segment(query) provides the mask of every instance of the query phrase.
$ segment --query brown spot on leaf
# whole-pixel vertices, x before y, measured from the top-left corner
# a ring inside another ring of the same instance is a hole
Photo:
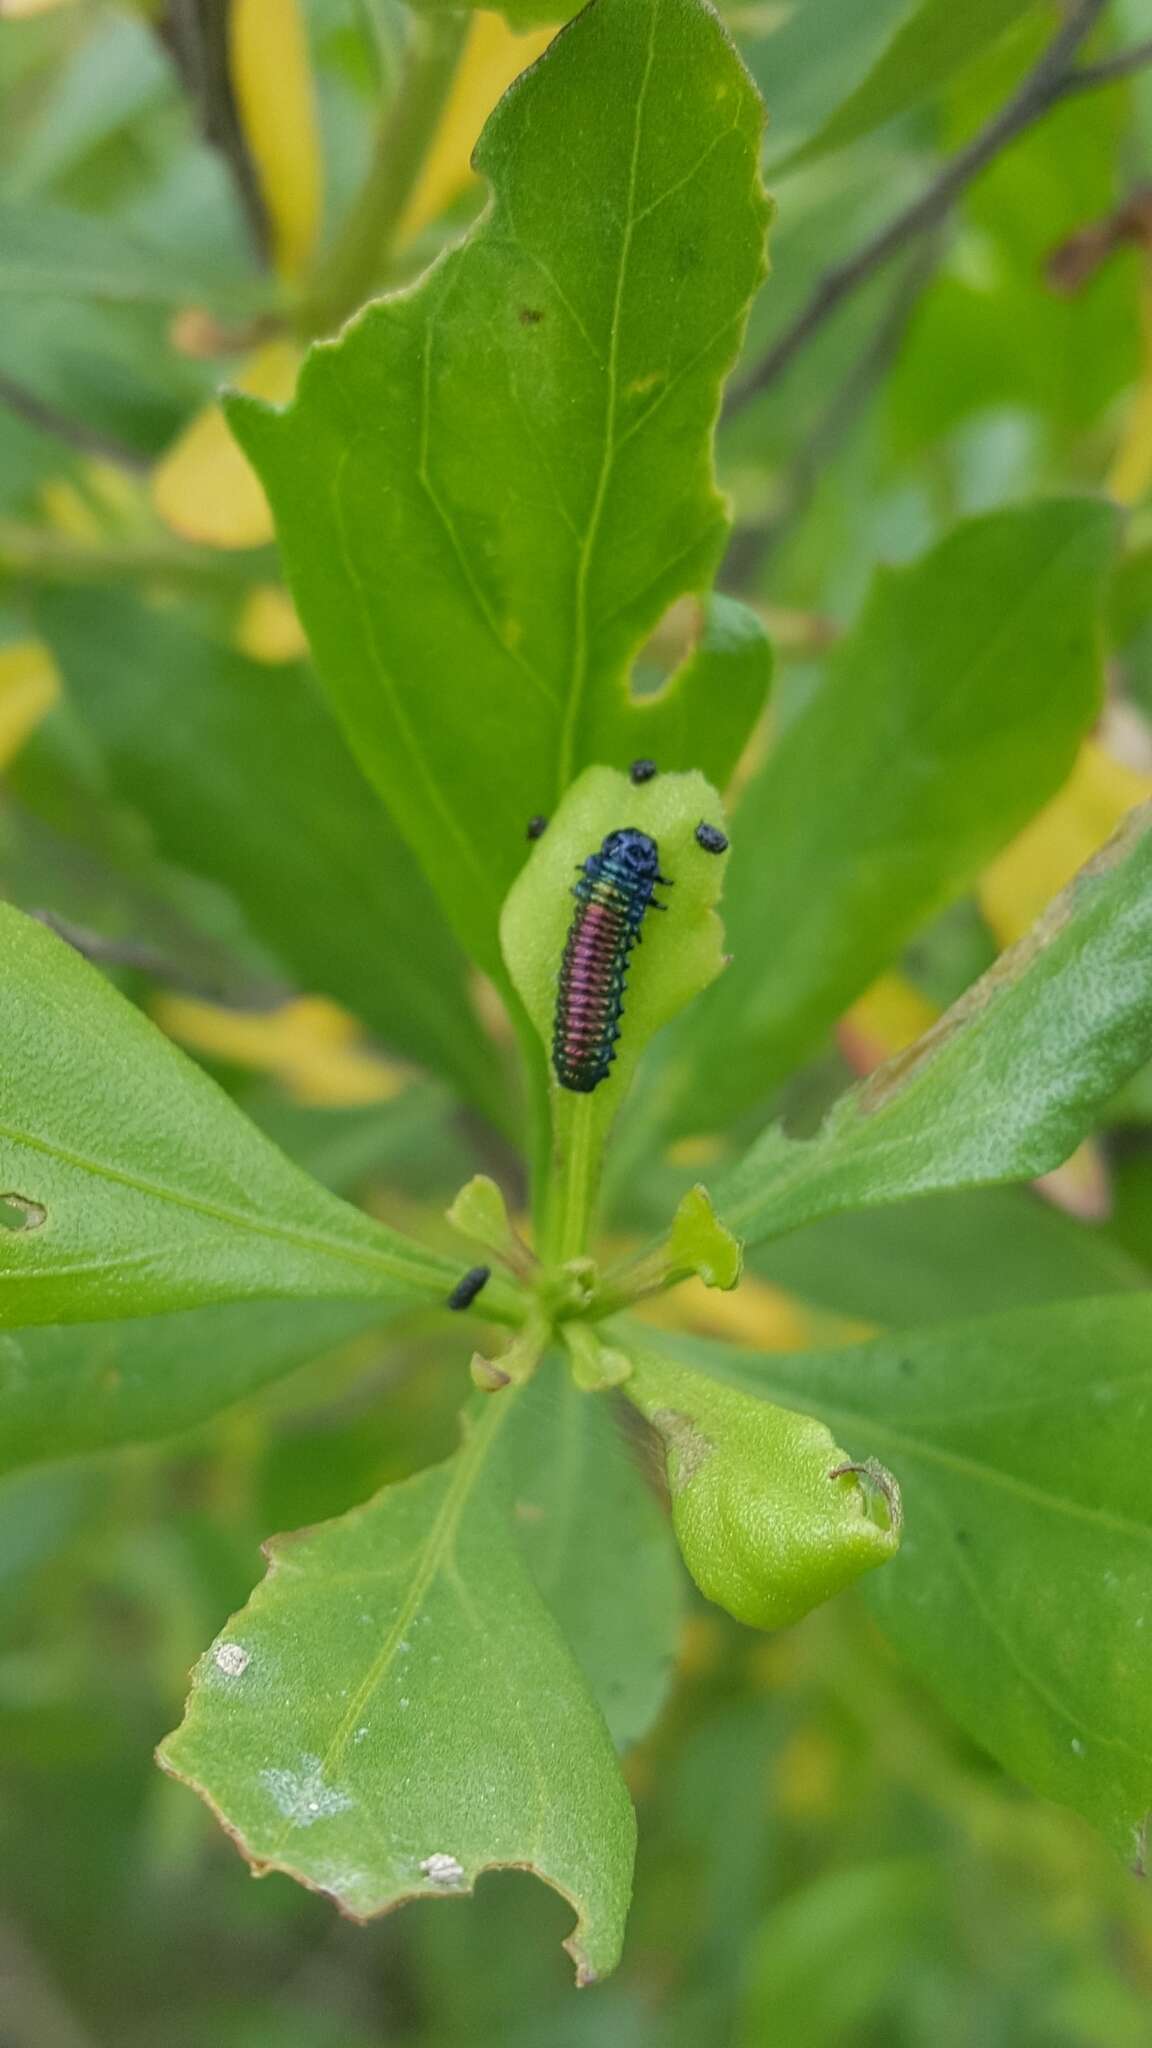
[[[531,327],[539,325],[546,318],[544,309],[522,306],[519,311],[519,320],[521,325]]]
[[[674,1489],[679,1490],[688,1485],[714,1452],[715,1446],[690,1416],[674,1410],[659,1410],[650,1415],[651,1422],[671,1452],[676,1453],[676,1470],[668,1476]]]

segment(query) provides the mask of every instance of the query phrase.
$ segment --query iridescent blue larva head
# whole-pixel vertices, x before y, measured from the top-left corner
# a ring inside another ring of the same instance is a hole
[[[659,872],[659,852],[655,839],[635,828],[622,828],[609,833],[602,842],[599,859],[621,868],[637,881],[655,881]]]

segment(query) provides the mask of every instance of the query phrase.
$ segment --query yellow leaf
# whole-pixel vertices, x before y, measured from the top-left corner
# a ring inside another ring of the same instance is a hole
[[[826,1730],[807,1722],[795,1729],[776,1758],[773,1772],[774,1788],[774,1806],[797,1818],[806,1819],[830,1817],[842,1810],[844,1797],[844,1756],[840,1747]]]
[[[1152,778],[1120,763],[1094,739],[1084,743],[1070,777],[1061,790],[984,873],[978,891],[981,910],[1002,948],[1016,942],[1080,867],[1098,850],[1129,810],[1152,795]]]
[[[726,1140],[718,1135],[704,1134],[676,1141],[667,1150],[666,1157],[669,1164],[679,1168],[704,1171],[714,1168],[724,1159],[727,1148]]]
[[[874,1334],[873,1326],[816,1309],[771,1284],[746,1275],[736,1291],[721,1293],[694,1279],[667,1294],[652,1297],[636,1306],[636,1313],[645,1320],[714,1337],[762,1351],[785,1353],[851,1342]]]
[[[104,537],[105,526],[94,506],[74,481],[68,478],[48,479],[41,485],[37,495],[40,508],[48,524],[58,532],[74,540],[95,541]]]
[[[1033,1186],[1052,1204],[1083,1222],[1103,1222],[1112,1213],[1112,1179],[1106,1152],[1099,1138],[1089,1137],[1058,1167],[1038,1179]]]
[[[162,1029],[197,1053],[274,1075],[295,1100],[311,1106],[360,1106],[392,1099],[407,1087],[407,1070],[379,1055],[365,1042],[357,1021],[325,997],[301,997],[267,1013],[231,1011],[191,998],[165,994],[154,1003],[153,1014]]]
[[[187,425],[152,473],[152,500],[158,514],[171,530],[187,539],[220,549],[257,547],[272,541],[274,527],[263,489],[230,432],[218,403],[212,402]],[[273,340],[254,351],[233,381],[241,389],[276,403],[286,400],[293,394],[300,358],[299,348],[286,340]]]
[[[841,1050],[855,1072],[866,1075],[884,1060],[908,1047],[937,1021],[940,1011],[902,975],[894,971],[881,976],[846,1012],[837,1030]]]
[[[229,57],[232,83],[244,136],[258,177],[272,232],[274,262],[279,275],[287,281],[299,280],[307,268],[315,246],[321,214],[322,159],[305,22],[297,0],[232,0],[229,16]]]
[[[236,644],[250,659],[273,664],[297,660],[307,654],[308,644],[294,606],[286,590],[276,584],[261,584],[254,586],[244,603],[236,629]]]
[[[58,674],[47,648],[35,641],[21,641],[0,647],[0,767],[11,761],[39,722],[56,700],[59,688]]]
[[[475,180],[470,156],[490,111],[514,79],[543,52],[555,35],[554,28],[515,34],[499,15],[481,11],[475,15],[444,111],[421,171],[398,226],[397,246],[407,245]]]

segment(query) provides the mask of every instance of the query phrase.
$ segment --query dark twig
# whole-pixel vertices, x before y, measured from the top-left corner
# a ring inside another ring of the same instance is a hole
[[[0,403],[27,424],[82,453],[99,456],[123,468],[142,473],[148,466],[147,459],[109,434],[59,410],[4,372],[0,372]]]
[[[77,924],[46,909],[32,909],[29,914],[93,964],[130,969],[183,994],[214,1005],[247,1013],[274,1009],[291,1000],[295,992],[286,985],[269,982],[250,984],[241,990],[193,972],[144,943],[127,938],[109,936]]]
[[[256,254],[263,262],[268,259],[271,237],[266,206],[235,101],[228,59],[228,23],[232,0],[168,0],[156,23],[157,32],[167,49],[195,111],[200,130],[206,142],[217,151],[228,172]]]
[[[773,386],[830,316],[911,239],[941,222],[971,183],[1008,145],[1063,98],[1092,83],[1109,83],[1114,70],[1105,79],[1076,71],[1070,62],[1103,12],[1107,0],[1079,0],[1017,91],[962,151],[947,162],[928,188],[843,262],[827,271],[802,309],[758,363],[730,388],[725,413],[729,418]]]
[[[730,589],[746,589],[785,535],[807,508],[826,462],[835,456],[844,439],[898,353],[922,293],[939,260],[939,237],[929,234],[916,246],[868,341],[806,439],[799,446],[785,474],[776,509],[769,519],[736,530],[723,565],[722,583]]]
[[[1135,74],[1152,63],[1152,39],[1148,39],[1092,65],[1073,68],[1061,84],[1057,97],[1065,97],[1121,81]]]

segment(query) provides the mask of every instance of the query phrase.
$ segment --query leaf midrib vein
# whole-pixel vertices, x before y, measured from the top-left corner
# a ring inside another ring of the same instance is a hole
[[[322,1777],[327,1779],[366,1706],[388,1672],[401,1642],[450,1553],[467,1501],[500,1428],[514,1404],[513,1390],[507,1390],[503,1400],[490,1400],[481,1419],[461,1449],[457,1466],[423,1546],[423,1555],[390,1630],[334,1732],[322,1759]],[[272,1854],[281,1853],[291,1829],[284,1828]]]
[[[387,1270],[399,1277],[417,1277],[423,1284],[433,1277],[423,1266],[414,1266],[381,1250],[355,1248],[351,1244],[250,1214],[179,1190],[65,1148],[53,1141],[0,1124],[0,1139],[51,1158],[60,1164],[237,1229],[311,1250],[322,1250],[350,1263]]]
[[[636,192],[645,107],[654,62],[656,26],[662,0],[654,0],[650,10],[647,52],[636,105],[627,200],[610,322],[604,438],[600,468],[586,531],[577,561],[572,671],[559,752],[557,796],[559,800],[572,778],[576,738],[581,722],[588,667],[588,583],[591,563],[598,537],[615,456],[615,431],[618,400],[620,324],[636,219]]]

